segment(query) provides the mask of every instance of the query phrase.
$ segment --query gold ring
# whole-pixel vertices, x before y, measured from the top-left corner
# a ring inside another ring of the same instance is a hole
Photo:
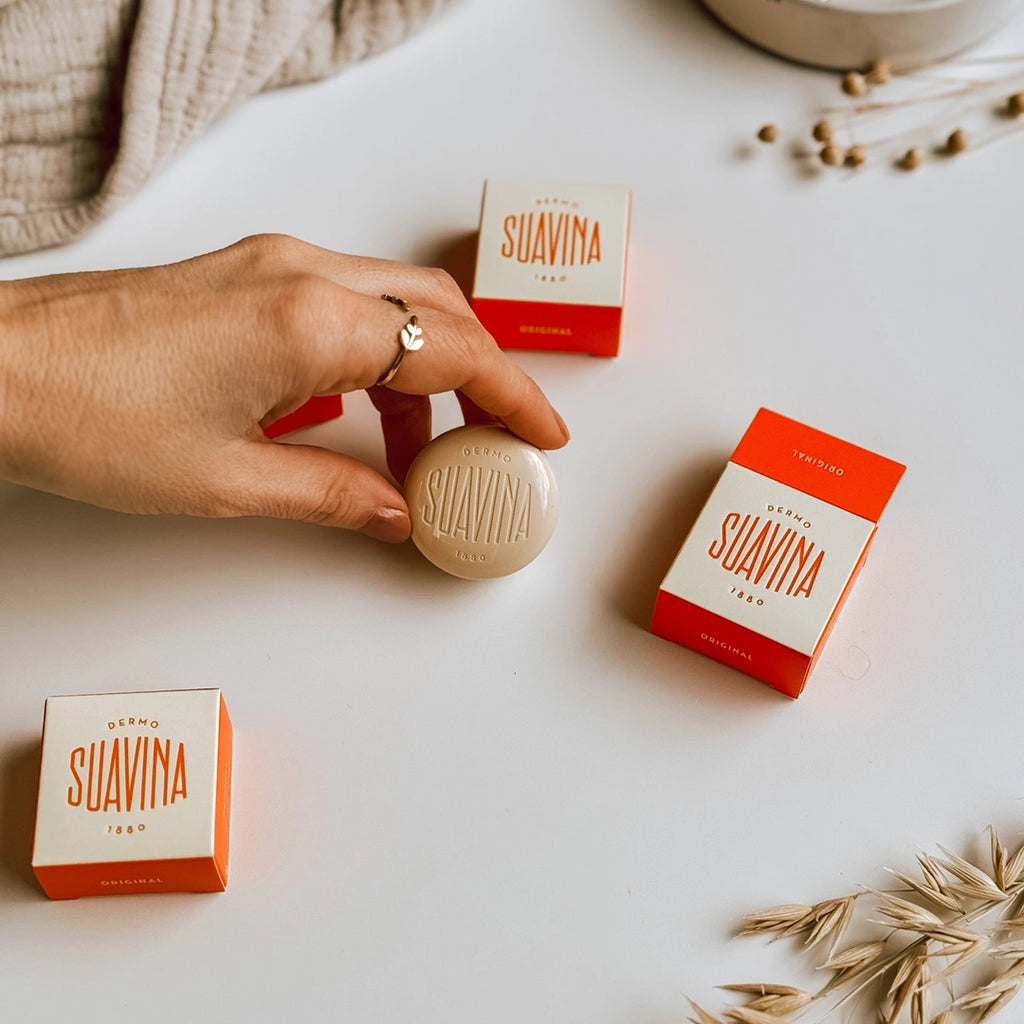
[[[407,353],[421,348],[424,343],[423,331],[418,325],[418,317],[414,313],[399,333],[399,351],[387,370],[376,382],[376,386],[385,386],[395,377]],[[407,313],[411,312],[408,304],[402,299],[389,294],[381,294],[381,299],[396,305]]]

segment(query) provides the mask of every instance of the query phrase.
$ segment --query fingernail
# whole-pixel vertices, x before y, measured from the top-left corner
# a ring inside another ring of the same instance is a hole
[[[409,538],[411,531],[411,526],[407,510],[382,506],[376,509],[371,517],[361,529],[360,532],[374,539],[388,543],[401,543]]]
[[[564,441],[567,442],[570,440],[570,433],[568,428],[560,414],[556,411],[554,411],[555,419],[561,430]]]

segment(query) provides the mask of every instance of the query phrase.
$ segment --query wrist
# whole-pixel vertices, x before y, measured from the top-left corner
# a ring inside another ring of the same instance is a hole
[[[21,483],[31,483],[33,459],[30,454],[33,424],[38,417],[38,411],[33,415],[35,382],[40,376],[40,365],[44,360],[44,346],[33,340],[33,324],[31,315],[25,315],[31,308],[31,285],[24,281],[0,282],[0,479]]]
[[[13,355],[17,343],[14,336],[15,330],[11,313],[11,285],[4,281],[0,286],[0,480],[8,479],[10,475],[9,464],[9,448],[12,431],[10,423],[10,397]]]

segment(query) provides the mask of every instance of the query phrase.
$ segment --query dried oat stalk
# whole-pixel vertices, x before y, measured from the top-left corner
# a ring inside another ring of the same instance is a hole
[[[1024,986],[1024,842],[1011,855],[992,827],[988,865],[983,867],[940,847],[940,855],[918,854],[916,874],[889,871],[900,884],[899,890],[868,890],[812,904],[783,904],[745,916],[738,934],[800,940],[806,953],[816,947],[827,950],[816,965],[828,978],[816,992],[785,984],[758,982],[720,986],[735,1002],[715,1013],[691,1001],[691,1024],[789,1024],[817,1006],[809,1024],[824,1022],[855,1001],[872,1004],[863,1019],[882,1024],[981,1024],[995,1016]],[[875,930],[873,938],[843,946],[844,940],[858,910],[858,925]]]

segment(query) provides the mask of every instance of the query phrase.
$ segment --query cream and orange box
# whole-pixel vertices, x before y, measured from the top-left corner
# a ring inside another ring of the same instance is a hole
[[[32,865],[41,886],[52,900],[114,894],[183,891],[215,892],[227,888],[232,758],[232,726],[219,688],[197,689],[53,696],[45,702],[39,794]]]
[[[795,699],[800,695],[846,597],[863,564],[879,518],[905,469],[903,465],[766,409],[760,409],[738,445],[661,586],[654,609],[652,631],[756,677]]]
[[[564,184],[522,180],[489,179],[485,184],[481,213],[476,267],[471,304],[479,319],[503,349],[528,349],[587,353],[600,356],[616,356],[619,350],[630,215],[631,192],[623,186]]]

